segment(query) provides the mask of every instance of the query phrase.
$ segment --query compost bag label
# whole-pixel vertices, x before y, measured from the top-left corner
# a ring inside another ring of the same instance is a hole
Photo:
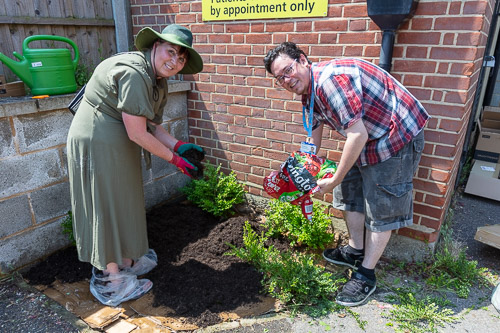
[[[293,156],[290,156],[287,160],[285,164],[289,175],[291,180],[297,189],[298,190],[304,192],[308,192],[317,185],[315,177],[311,173],[307,168],[303,162]]]

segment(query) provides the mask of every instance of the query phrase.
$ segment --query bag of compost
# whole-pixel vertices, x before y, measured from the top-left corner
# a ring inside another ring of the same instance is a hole
[[[336,171],[337,167],[335,162],[317,156],[312,154],[297,151],[292,153],[280,167],[280,171],[274,171],[268,176],[264,178],[264,190],[272,197],[284,202],[288,202],[292,204],[301,206],[303,215],[310,220],[312,219],[312,204],[311,195],[318,191],[317,180],[319,179],[332,177]]]

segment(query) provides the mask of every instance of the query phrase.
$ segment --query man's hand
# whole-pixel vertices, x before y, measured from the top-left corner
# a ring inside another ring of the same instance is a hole
[[[317,183],[317,184],[320,188],[319,192],[322,194],[331,193],[335,187],[339,184],[336,180],[336,176],[329,178],[323,178],[318,180]]]

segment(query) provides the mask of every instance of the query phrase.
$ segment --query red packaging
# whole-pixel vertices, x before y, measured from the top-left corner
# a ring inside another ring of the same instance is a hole
[[[265,191],[272,197],[284,202],[289,202],[295,205],[301,205],[303,215],[310,220],[312,219],[312,200],[310,196],[320,189],[315,182],[319,179],[332,177],[336,170],[336,165],[334,162],[318,157],[314,155],[297,151],[291,154],[285,162],[281,166],[279,171],[273,171],[269,176],[265,177],[263,185]]]

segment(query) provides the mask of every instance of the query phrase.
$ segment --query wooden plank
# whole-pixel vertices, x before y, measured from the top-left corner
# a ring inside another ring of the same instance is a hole
[[[493,225],[485,226],[477,228],[476,234],[474,238],[474,239],[486,244],[500,249],[500,224],[495,224],[497,225]]]
[[[40,25],[65,25],[92,26],[114,26],[114,19],[89,18],[74,18],[70,17],[66,18],[48,17],[38,17],[16,16],[0,16],[0,24],[10,24],[23,25],[27,24]]]

